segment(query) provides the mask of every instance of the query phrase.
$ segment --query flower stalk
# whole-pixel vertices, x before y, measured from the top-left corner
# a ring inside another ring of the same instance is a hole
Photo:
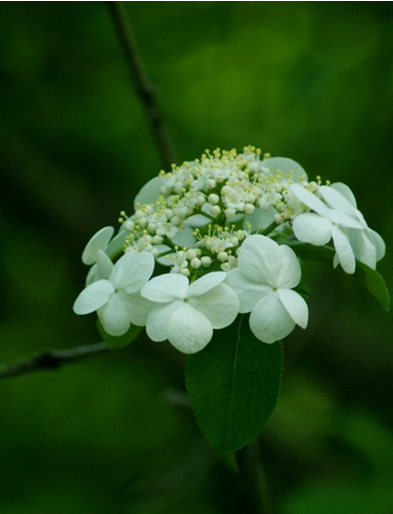
[[[240,492],[242,504],[242,511],[248,514],[271,514],[270,510],[267,506],[265,490],[262,474],[259,463],[259,448],[258,441],[256,440],[250,444],[244,447],[235,452],[235,457],[239,473],[240,483]]]

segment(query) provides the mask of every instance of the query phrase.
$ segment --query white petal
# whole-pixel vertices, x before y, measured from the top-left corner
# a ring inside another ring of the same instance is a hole
[[[200,296],[189,298],[189,304],[206,316],[206,317],[211,323],[213,328],[220,329],[230,325],[235,319],[239,311],[239,300],[235,292],[226,284],[219,284],[211,290]]]
[[[113,263],[106,253],[102,250],[98,250],[97,255],[97,265],[99,273],[102,278],[104,278],[108,279],[112,270],[114,266]]]
[[[238,265],[244,275],[245,275],[251,280],[268,285],[273,285],[278,272],[279,266],[277,257],[279,248],[276,242],[266,236],[258,235],[253,235],[246,238],[240,249],[238,257]]]
[[[126,333],[130,327],[130,323],[128,313],[126,309],[118,295],[114,293],[106,304],[97,310],[98,316],[105,330],[109,335],[116,336],[120,336]]]
[[[99,280],[104,278],[98,268],[97,263],[96,262],[90,269],[87,275],[86,280],[86,286],[87,286]]]
[[[120,258],[115,265],[111,273],[110,279],[116,289],[120,289],[128,293],[133,293],[139,291],[144,284],[145,284],[152,274],[154,269],[154,256],[149,252],[143,252],[139,253],[129,252]]]
[[[156,261],[160,264],[164,266],[173,266],[177,254],[175,253],[170,253],[156,258]]]
[[[130,322],[134,325],[139,326],[145,326],[147,319],[148,315],[154,304],[148,300],[142,297],[139,292],[130,294],[119,292],[118,295],[127,311]]]
[[[185,226],[186,225],[190,225],[192,227],[202,227],[207,225],[212,222],[211,218],[209,218],[203,215],[199,214],[191,216],[189,217],[184,221]]]
[[[337,253],[339,261],[344,271],[349,274],[353,274],[355,270],[356,265],[354,253],[349,242],[348,236],[343,230],[336,226],[334,226],[332,232],[333,240],[335,249]]]
[[[106,303],[114,292],[113,286],[107,279],[101,279],[91,284],[81,292],[75,301],[73,307],[74,312],[81,315],[90,313],[95,311]]]
[[[263,160],[263,167],[267,166],[273,173],[277,171],[281,171],[286,174],[293,171],[293,180],[296,181],[303,177],[303,179],[307,179],[307,174],[300,164],[293,160],[289,158],[281,157],[271,157]]]
[[[168,337],[168,322],[173,313],[178,309],[182,309],[185,303],[181,300],[177,300],[168,304],[158,304],[154,305],[148,315],[146,325],[146,333],[152,341],[158,342],[166,340]]]
[[[272,292],[271,286],[264,285],[247,278],[238,267],[228,272],[225,283],[226,283],[234,290],[240,301],[239,312],[242,313],[249,313],[261,299]]]
[[[331,221],[344,227],[351,228],[360,229],[364,229],[365,224],[360,221],[358,217],[355,217],[355,211],[351,214],[343,211],[331,210]],[[360,215],[360,211],[357,211]]]
[[[136,196],[134,202],[134,209],[137,210],[141,205],[146,204],[150,204],[154,203],[159,199],[160,195],[160,191],[161,187],[165,185],[165,175],[160,177],[155,177],[145,184]]]
[[[287,288],[291,289],[299,284],[301,277],[301,269],[300,264],[296,255],[294,251],[289,247],[285,245],[281,245],[278,249],[279,260],[280,266],[276,278],[275,282],[275,286],[279,288]]]
[[[165,303],[171,302],[179,299],[183,300],[186,295],[189,282],[188,278],[181,274],[175,273],[169,273],[155,277],[145,284],[141,290],[141,295],[149,300],[156,302]]]
[[[347,185],[343,183],[338,182],[336,183],[332,183],[329,187],[333,188],[342,194],[350,203],[356,210],[357,207],[356,198],[351,190]]]
[[[251,330],[258,339],[266,343],[272,343],[282,339],[288,335],[295,327],[295,323],[282,303],[277,293],[271,293],[259,302],[255,307],[251,313],[249,322]]]
[[[187,292],[186,297],[189,298],[193,296],[197,296],[202,295],[209,291],[225,280],[226,276],[226,272],[211,272],[198,279],[189,286]]]
[[[306,205],[317,213],[324,217],[329,217],[328,210],[327,206],[315,195],[300,185],[298,184],[294,184],[289,187],[293,194]]]
[[[308,321],[308,308],[307,304],[303,298],[295,291],[288,289],[279,289],[278,294],[281,301],[285,308],[288,312],[295,323],[304,329],[307,327]]]
[[[274,222],[274,218],[277,211],[274,207],[270,205],[266,210],[260,208],[256,208],[253,213],[244,217],[243,226],[244,230],[250,230],[251,225],[251,231],[254,232],[258,230],[263,230],[265,229]]]
[[[367,229],[370,236],[374,243],[376,250],[376,257],[377,261],[380,261],[385,255],[386,250],[386,246],[384,241],[382,237],[375,231],[371,229]]]
[[[176,234],[171,240],[174,244],[180,247],[193,248],[195,244],[196,240],[193,227],[185,225],[184,227],[180,228]]]
[[[304,213],[295,218],[293,224],[293,228],[295,236],[299,241],[314,244],[312,245],[321,246],[327,244],[331,238],[332,224],[329,220],[314,213]]]
[[[352,202],[338,190],[336,188],[329,186],[321,186],[318,191],[328,204],[334,209],[350,213],[352,213],[354,209]]]
[[[128,233],[128,232],[124,230],[122,230],[114,237],[105,250],[105,251],[110,258],[114,257],[123,249],[126,237]]]
[[[213,333],[213,329],[209,320],[201,313],[188,304],[184,304],[184,307],[175,311],[171,316],[168,325],[168,338],[171,344],[180,351],[187,354],[193,354],[203,349],[208,344],[212,337]]]
[[[87,244],[82,254],[82,262],[88,265],[95,264],[98,250],[104,250],[107,246],[114,232],[114,228],[109,226],[103,228],[96,233],[92,237]]]

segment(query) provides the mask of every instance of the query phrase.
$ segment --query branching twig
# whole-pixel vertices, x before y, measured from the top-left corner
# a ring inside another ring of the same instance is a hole
[[[93,355],[110,351],[105,342],[89,345],[79,346],[63,350],[48,350],[32,355],[32,356],[0,367],[0,379],[14,377],[26,374],[31,372],[52,369],[57,369],[63,365],[78,361]]]
[[[108,1],[107,5],[112,18],[127,61],[132,80],[146,112],[156,144],[158,150],[165,169],[170,170],[172,165],[175,161],[174,155],[166,128],[164,124],[162,115],[156,99],[156,90],[152,85],[142,65],[126,15],[124,7],[120,1]]]
[[[156,92],[149,80],[140,60],[122,3],[117,1],[108,1],[107,4],[124,51],[129,70],[137,92],[150,122],[152,133],[164,167],[169,170],[175,159],[164,122],[156,100]],[[78,361],[95,354],[104,353],[109,350],[105,342],[92,345],[80,346],[64,350],[48,350],[0,367],[0,379],[15,377],[36,371],[60,368],[63,365]]]

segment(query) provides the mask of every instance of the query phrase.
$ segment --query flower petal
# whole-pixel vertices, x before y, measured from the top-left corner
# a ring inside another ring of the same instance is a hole
[[[205,216],[201,214],[197,214],[189,217],[184,221],[184,224],[193,227],[203,227],[207,225],[212,222],[212,219]]]
[[[126,238],[128,232],[124,230],[121,230],[110,242],[105,250],[105,251],[110,258],[114,257],[123,249]]]
[[[293,160],[289,158],[281,157],[271,157],[263,160],[263,166],[269,168],[269,172],[274,174],[275,172],[280,171],[286,174],[292,172],[293,176],[292,177],[294,181],[298,181],[302,177],[303,179],[307,179],[307,174],[300,164]]]
[[[229,285],[234,290],[240,301],[239,312],[244,313],[250,312],[261,299],[272,292],[272,288],[273,287],[258,283],[248,278],[243,274],[239,268],[236,268],[228,272],[225,283]]]
[[[98,231],[96,234],[94,234],[87,244],[82,254],[82,262],[87,265],[95,264],[98,250],[105,250],[114,232],[114,227],[107,226]]]
[[[361,215],[360,211],[353,211],[353,215],[347,212],[336,210],[331,210],[331,221],[344,227],[358,229],[365,229],[365,222],[360,221],[358,217],[354,217],[357,213]]]
[[[312,245],[321,246],[327,244],[331,238],[332,224],[329,220],[315,213],[304,213],[295,218],[293,224],[293,228],[295,236],[299,241],[314,244]]]
[[[330,187],[336,190],[340,193],[346,198],[355,209],[357,208],[357,204],[356,199],[353,193],[349,187],[345,184],[340,182],[336,182],[331,184]]]
[[[376,260],[379,261],[385,256],[386,248],[385,242],[384,241],[380,234],[375,231],[371,229],[368,229],[368,232],[375,246],[376,250]]]
[[[127,311],[130,322],[134,325],[139,326],[145,326],[147,319],[149,313],[153,306],[153,303],[146,299],[141,296],[139,292],[128,294],[121,291],[118,294],[118,295]]]
[[[115,265],[111,274],[110,279],[116,289],[120,289],[128,293],[133,293],[139,291],[153,273],[154,267],[154,256],[149,252],[143,252],[139,253],[129,252],[120,258]]]
[[[107,279],[101,279],[91,284],[81,292],[75,301],[73,307],[74,312],[81,315],[90,313],[95,311],[106,303],[114,292],[113,286]]]
[[[308,323],[308,308],[307,304],[303,298],[297,292],[290,289],[279,289],[278,292],[279,297],[286,310],[287,310],[294,322],[302,328],[305,329]]]
[[[108,279],[112,270],[114,266],[111,260],[108,256],[102,249],[98,250],[96,259],[97,263],[98,271],[99,271],[100,277]]]
[[[275,286],[279,288],[287,288],[291,289],[299,284],[301,277],[301,269],[299,261],[294,251],[289,247],[285,245],[280,245],[278,251],[280,265],[275,281]]]
[[[335,225],[332,230],[332,234],[333,238],[334,246],[338,256],[338,259],[344,271],[349,274],[353,274],[355,270],[356,264],[354,253],[351,246],[349,242],[348,236],[342,229]]]
[[[167,304],[154,304],[148,315],[146,325],[146,333],[152,341],[159,342],[166,340],[168,337],[168,323],[170,318],[175,311],[183,308],[184,304],[183,300],[177,300]]]
[[[187,292],[186,297],[189,298],[199,296],[204,294],[212,289],[225,280],[226,276],[226,272],[212,272],[205,275],[198,279],[189,286]]]
[[[293,194],[306,205],[317,213],[324,217],[329,217],[328,210],[327,206],[314,194],[309,191],[302,186],[298,184],[294,184],[289,187]]]
[[[183,308],[175,310],[171,316],[168,325],[168,339],[172,345],[180,351],[186,354],[193,354],[203,349],[208,344],[212,337],[213,333],[212,325],[206,316],[188,304],[184,304]]]
[[[353,203],[345,196],[341,192],[335,188],[330,186],[321,186],[319,189],[319,193],[332,208],[341,211],[351,213],[354,209]],[[354,199],[353,193],[350,200]]]
[[[258,339],[269,344],[282,339],[288,335],[295,328],[295,323],[290,315],[280,300],[279,295],[275,292],[262,299],[255,307],[251,313],[249,322],[251,330]]]
[[[277,257],[279,248],[276,242],[265,236],[257,235],[247,237],[240,248],[238,259],[238,265],[244,275],[253,281],[268,285],[274,285],[272,282],[278,273],[279,265]]]
[[[186,295],[189,282],[188,278],[181,274],[177,273],[169,273],[167,274],[158,276],[153,278],[142,287],[141,291],[141,295],[147,299],[155,302],[166,303],[174,301],[172,300],[184,299]]]
[[[109,335],[116,336],[120,336],[126,333],[130,326],[130,322],[127,310],[118,295],[114,293],[106,304],[97,310],[98,316],[105,330]]]
[[[243,229],[254,232],[258,230],[263,230],[265,229],[274,222],[274,218],[278,211],[272,206],[271,205],[265,210],[260,208],[256,208],[253,213],[245,216],[243,222]]]
[[[172,242],[180,247],[193,248],[195,244],[196,240],[193,227],[185,225],[177,230],[175,237],[170,238]]]
[[[136,196],[134,202],[134,210],[136,210],[142,205],[155,203],[159,199],[161,187],[165,185],[165,176],[158,176],[160,177],[155,177],[145,184]]]
[[[189,299],[189,304],[203,314],[211,323],[213,328],[220,329],[230,325],[235,319],[239,311],[239,300],[235,292],[226,284],[219,284],[211,290],[200,296],[194,296]]]

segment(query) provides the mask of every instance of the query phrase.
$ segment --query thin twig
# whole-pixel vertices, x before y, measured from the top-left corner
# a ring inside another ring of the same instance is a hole
[[[152,85],[145,71],[135,45],[135,41],[122,2],[116,1],[108,1],[107,6],[112,18],[129,67],[130,74],[138,95],[144,107],[148,119],[150,123],[152,133],[164,167],[165,169],[170,170],[175,158],[169,138],[156,97],[156,90]]]
[[[36,371],[57,369],[63,365],[75,362],[97,354],[106,353],[109,349],[105,342],[94,344],[74,347],[63,350],[48,350],[35,354],[30,357],[26,358],[4,365],[0,369],[0,379],[15,377]]]
[[[258,440],[235,452],[235,456],[240,478],[240,489],[242,505],[242,512],[249,514],[268,514],[269,512],[266,503],[262,477],[258,455],[259,451]]]

